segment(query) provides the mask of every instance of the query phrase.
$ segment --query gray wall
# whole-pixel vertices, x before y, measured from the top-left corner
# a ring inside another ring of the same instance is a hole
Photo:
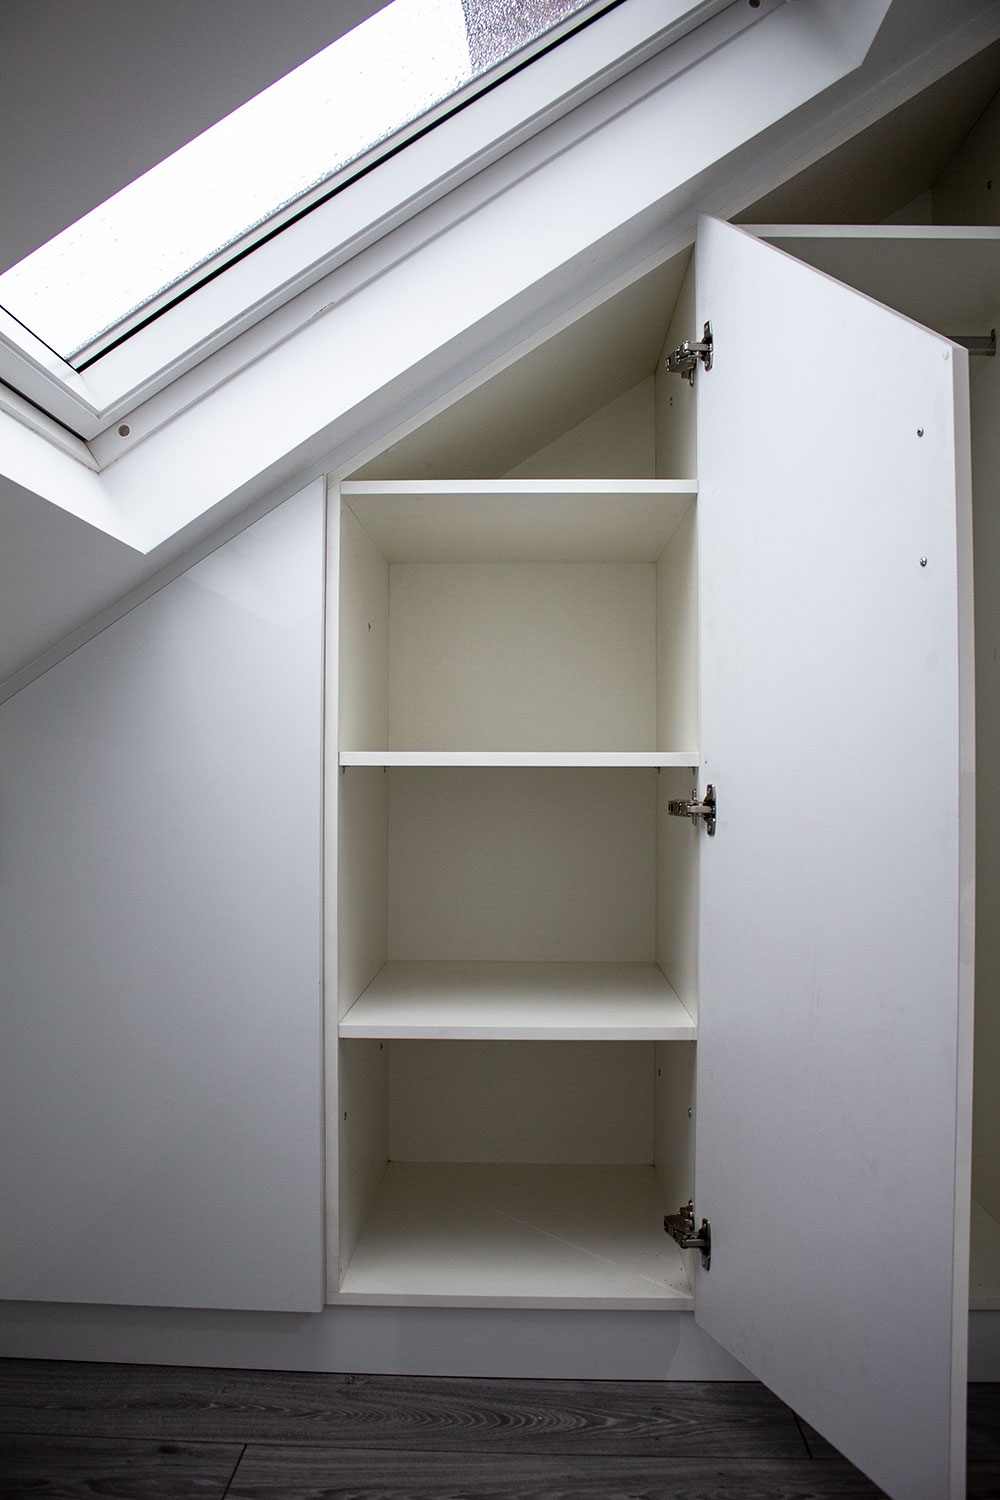
[[[0,96],[0,271],[9,267],[145,171],[380,8],[383,0],[140,0],[4,0],[0,7],[0,56],[4,78]]]

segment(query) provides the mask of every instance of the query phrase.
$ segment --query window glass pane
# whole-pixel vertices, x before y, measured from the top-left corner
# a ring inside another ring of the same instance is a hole
[[[0,304],[68,361],[141,309],[149,305],[364,154],[586,4],[589,0],[395,0],[389,5],[175,153],[0,276]]]

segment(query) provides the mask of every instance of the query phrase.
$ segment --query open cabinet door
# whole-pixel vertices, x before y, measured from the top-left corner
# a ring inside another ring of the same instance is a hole
[[[702,776],[718,793],[717,835],[702,840],[696,1216],[711,1220],[712,1266],[696,1273],[696,1320],[896,1500],[940,1500],[963,1495],[971,1061],[972,781],[971,538],[966,354],[952,344],[729,225],[703,220],[697,246],[697,331],[712,321],[714,364],[697,372],[702,653]]]

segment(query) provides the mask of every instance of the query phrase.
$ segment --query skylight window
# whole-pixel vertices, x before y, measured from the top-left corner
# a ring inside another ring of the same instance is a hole
[[[337,179],[366,164],[374,147],[395,145],[401,132],[578,11],[595,9],[592,0],[396,0],[105,202],[0,276],[0,305],[65,361],[81,368],[117,338],[336,186]]]

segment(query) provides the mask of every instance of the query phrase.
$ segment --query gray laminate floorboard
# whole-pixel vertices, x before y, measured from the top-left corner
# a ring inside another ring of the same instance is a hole
[[[967,1500],[1000,1500],[1000,1462],[983,1463],[979,1462],[970,1462],[968,1472]]]
[[[669,1459],[593,1459],[455,1454],[417,1454],[331,1453],[329,1449],[276,1448],[249,1446],[237,1471],[226,1500],[692,1500],[870,1500],[885,1500],[881,1492],[842,1459],[818,1463],[807,1458],[733,1460]]]
[[[547,1381],[387,1377],[61,1364],[0,1361],[0,1431],[85,1434],[98,1430],[107,1435],[313,1444],[327,1442],[354,1449],[422,1451],[529,1451],[534,1453],[657,1456],[803,1457],[809,1455],[793,1412],[763,1387],[752,1383]]]
[[[476,1380],[203,1369],[0,1360],[0,1500],[103,1497],[107,1500],[320,1500],[578,1500],[873,1500],[882,1493],[763,1387],[750,1383]],[[972,1386],[969,1395],[969,1500],[1000,1500],[1000,1386]]]
[[[970,1461],[992,1461],[1000,1471],[1000,1384],[974,1383],[968,1387],[968,1456]]]
[[[241,1444],[217,1444],[142,1442],[96,1437],[2,1434],[0,1438],[0,1500],[95,1500],[187,1500],[222,1500],[244,1451]]]

